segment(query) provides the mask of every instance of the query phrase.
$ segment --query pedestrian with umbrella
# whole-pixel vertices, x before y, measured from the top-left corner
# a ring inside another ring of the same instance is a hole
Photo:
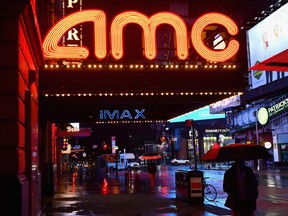
[[[223,185],[223,189],[228,195],[227,200],[226,198],[225,206],[231,209],[233,216],[253,216],[257,206],[256,202],[258,197],[258,182],[255,175],[252,170],[252,169],[246,166],[244,161],[236,161],[232,166],[232,167],[225,172],[224,177]]]
[[[203,161],[235,161],[231,168],[225,172],[224,177],[223,185],[223,189],[228,195],[226,200],[225,205],[231,209],[233,216],[253,216],[257,206],[256,204],[258,196],[258,182],[253,170],[245,165],[245,160],[268,159],[272,157],[264,147],[259,145],[245,144],[237,144],[232,144],[222,147],[209,150],[202,158]]]
[[[155,175],[157,170],[157,166],[156,166],[155,162],[150,161],[148,164],[147,169],[149,174],[150,182],[150,189],[153,190],[155,185]]]
[[[155,176],[157,169],[157,167],[155,161],[156,160],[161,158],[161,155],[153,153],[147,153],[143,155],[142,154],[139,158],[142,160],[146,160],[150,162],[148,162],[147,170],[149,174],[150,184],[150,189],[153,190],[154,190],[155,182]]]

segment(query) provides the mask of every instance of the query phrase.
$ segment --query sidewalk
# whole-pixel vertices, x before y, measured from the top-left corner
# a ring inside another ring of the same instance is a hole
[[[151,216],[158,215],[162,216],[185,215],[205,216],[220,215],[231,215],[230,210],[225,207],[224,203],[227,195],[219,190],[216,202],[209,202],[205,200],[199,204],[190,200],[190,202],[176,199],[175,192],[175,185],[173,171],[162,170],[157,173],[156,184],[154,191],[150,191],[148,175],[146,172],[140,172],[139,181],[135,183],[135,172],[128,183],[124,172],[119,173],[117,180],[114,173],[109,174],[107,179],[103,176],[103,181],[96,182],[91,185],[80,185],[70,179],[63,178],[58,186],[58,191],[53,198],[46,200],[46,208],[42,215],[58,216],[67,215],[88,215],[131,216],[144,215]],[[256,213],[257,216],[274,215],[285,216],[287,212],[286,207],[288,203],[288,187],[271,187],[260,184],[259,189],[258,209]],[[285,169],[270,169],[257,172],[260,179],[270,179],[269,175],[279,177],[279,174],[287,177],[288,175]],[[215,170],[204,171],[211,173],[218,173],[223,174],[225,170]],[[218,182],[218,188],[221,188],[222,182],[216,179],[215,182]]]

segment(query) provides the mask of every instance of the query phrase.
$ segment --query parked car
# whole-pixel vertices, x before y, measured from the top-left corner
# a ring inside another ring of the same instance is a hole
[[[172,164],[176,166],[180,164],[185,165],[189,165],[190,163],[190,161],[186,159],[173,159],[172,161],[171,159],[171,164]]]

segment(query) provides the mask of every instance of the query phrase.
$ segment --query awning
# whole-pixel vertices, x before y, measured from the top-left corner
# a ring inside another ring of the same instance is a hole
[[[261,62],[256,64],[248,69],[251,70],[256,70],[275,71],[288,71],[288,49],[267,59]]]
[[[262,86],[260,86],[254,89],[252,89],[244,93],[240,96],[241,101],[244,102],[250,102],[256,100],[257,100],[260,98],[269,97],[267,96],[271,97],[271,95],[279,95],[286,94],[288,90],[288,84],[287,86],[288,80],[288,76],[281,78],[272,82]]]

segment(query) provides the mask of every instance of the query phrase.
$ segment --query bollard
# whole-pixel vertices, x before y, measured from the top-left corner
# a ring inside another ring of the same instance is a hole
[[[129,181],[128,177],[128,173],[126,171],[125,174],[125,185],[127,186]]]
[[[132,185],[132,173],[130,170],[128,173],[128,181],[130,188]]]
[[[134,177],[134,182],[135,190],[138,191],[140,190],[140,177],[139,173],[136,173]]]

